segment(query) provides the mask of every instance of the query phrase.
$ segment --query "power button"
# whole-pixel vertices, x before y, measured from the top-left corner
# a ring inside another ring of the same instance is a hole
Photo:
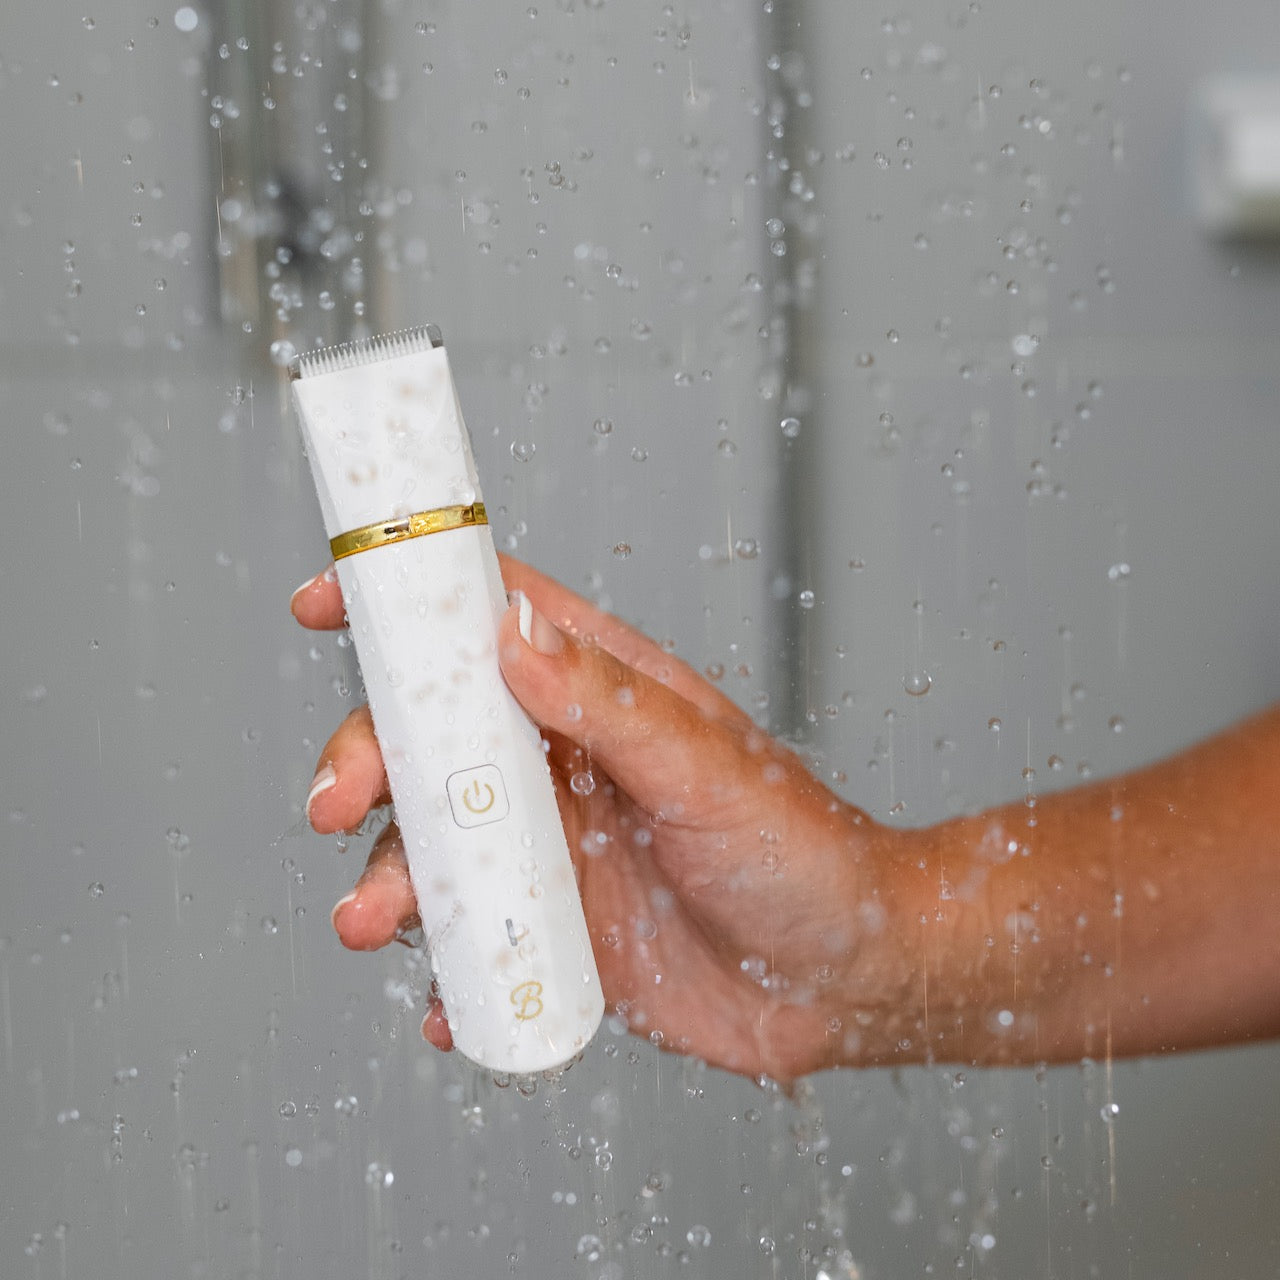
[[[459,827],[470,828],[500,821],[509,814],[509,803],[501,773],[495,765],[484,765],[456,772],[447,778],[446,788],[453,817]]]

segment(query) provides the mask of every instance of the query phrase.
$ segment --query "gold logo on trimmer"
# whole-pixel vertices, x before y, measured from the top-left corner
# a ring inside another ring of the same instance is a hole
[[[521,1022],[536,1019],[544,1010],[544,1004],[542,999],[543,985],[534,979],[517,985],[510,993],[510,1000],[516,1011],[515,1015]]]

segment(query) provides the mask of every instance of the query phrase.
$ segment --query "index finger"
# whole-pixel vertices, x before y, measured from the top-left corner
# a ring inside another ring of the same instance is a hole
[[[564,585],[517,559],[501,553],[499,557],[504,582],[508,589],[526,591],[537,608],[558,626],[581,639],[592,642],[621,661],[666,686],[695,705],[704,716],[732,723],[746,722],[747,716],[734,702],[685,663],[670,654],[654,641],[615,616],[604,612]],[[291,598],[290,609],[301,626],[317,630],[339,630],[347,625],[340,584],[333,564],[298,588]]]
[[[584,641],[594,644],[622,662],[663,685],[693,704],[704,717],[731,723],[745,724],[749,718],[734,702],[693,669],[636,628],[598,608],[568,588],[525,563],[500,553],[503,576],[508,589],[524,591],[538,610],[557,626]]]

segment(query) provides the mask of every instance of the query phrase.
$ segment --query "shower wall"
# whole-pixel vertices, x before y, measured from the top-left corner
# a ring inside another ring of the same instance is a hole
[[[1195,93],[1209,78],[1274,76],[1280,16],[1272,5],[1239,0],[1204,22],[1199,5],[1146,6],[1036,6],[1019,22],[1003,7],[915,6],[894,17],[821,3],[795,32],[814,106],[805,116],[806,142],[825,156],[795,230],[813,277],[803,358],[811,407],[798,440],[810,513],[801,558],[817,603],[801,616],[807,637],[806,700],[812,730],[862,801],[916,823],[1025,792],[1056,788],[1153,759],[1265,705],[1280,689],[1274,642],[1276,526],[1268,493],[1276,470],[1280,382],[1274,362],[1280,235],[1225,241],[1205,233],[1193,213],[1189,135]]]
[[[1232,0],[1205,23],[1192,8],[923,3],[890,13],[838,5],[329,3],[74,7],[60,1],[6,17],[0,55],[0,371],[10,456],[0,471],[5,647],[0,990],[0,1274],[31,1280],[152,1276],[892,1277],[923,1274],[1195,1276],[1270,1272],[1280,1183],[1271,1048],[1045,1072],[835,1072],[788,1096],[660,1053],[611,1023],[563,1081],[524,1098],[420,1044],[425,962],[414,950],[344,954],[326,918],[361,866],[373,833],[317,838],[301,813],[318,749],[361,692],[344,637],[303,635],[287,615],[288,592],[324,562],[324,540],[281,379],[294,347],[433,319],[444,328],[500,543],[640,624],[809,751],[824,778],[887,822],[918,822],[1150,759],[1276,696],[1269,478],[1277,466],[1274,251],[1205,241],[1182,205],[1182,108],[1199,75],[1252,66],[1280,35],[1265,5]]]

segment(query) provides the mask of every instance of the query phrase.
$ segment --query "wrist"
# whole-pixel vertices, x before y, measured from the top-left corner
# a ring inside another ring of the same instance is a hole
[[[921,867],[925,861],[918,834],[878,824],[854,806],[843,806],[840,861],[847,873],[835,897],[842,939],[837,958],[819,972],[819,1002],[823,1010],[824,1049],[829,1065],[856,1067],[923,1061],[921,1030],[927,1019],[927,993],[922,982],[919,947],[911,940],[920,933],[921,905],[914,886],[924,878]]]

